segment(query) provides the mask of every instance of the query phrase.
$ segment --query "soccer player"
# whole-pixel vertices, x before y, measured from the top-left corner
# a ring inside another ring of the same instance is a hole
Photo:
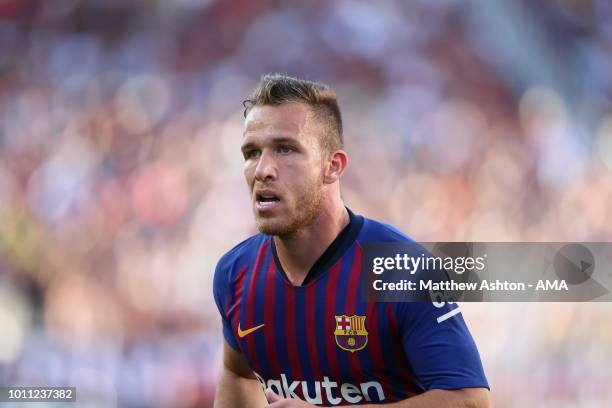
[[[245,164],[244,173],[251,195],[253,212],[260,233],[242,242],[225,254],[217,265],[214,278],[214,297],[222,318],[224,339],[224,360],[216,394],[215,407],[305,407],[314,405],[335,406],[359,404],[389,404],[393,407],[488,407],[488,385],[475,344],[456,305],[419,302],[376,303],[364,301],[358,294],[363,244],[369,242],[412,242],[407,236],[390,226],[353,213],[344,205],[340,191],[340,179],[349,161],[343,149],[341,114],[334,92],[325,85],[276,74],[263,76],[256,90],[245,102],[245,123],[242,148]]]

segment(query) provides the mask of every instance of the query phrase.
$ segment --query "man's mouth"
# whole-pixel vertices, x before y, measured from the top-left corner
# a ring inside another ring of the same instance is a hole
[[[262,212],[271,210],[275,208],[280,202],[280,198],[276,194],[265,192],[267,193],[256,193],[255,198],[256,207],[258,211]]]
[[[281,200],[276,196],[277,195],[272,194],[256,194],[256,201],[259,203],[264,203],[277,202]]]

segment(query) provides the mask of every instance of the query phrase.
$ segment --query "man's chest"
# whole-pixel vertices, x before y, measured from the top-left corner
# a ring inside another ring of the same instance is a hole
[[[266,387],[271,385],[281,387],[281,392],[295,392],[301,399],[315,398],[318,388],[324,400],[335,402],[338,397],[345,402],[368,400],[383,401],[395,392],[395,387],[401,389],[398,374],[392,367],[406,363],[397,326],[394,322],[390,304],[363,302],[358,293],[359,285],[351,283],[351,277],[344,278],[340,276],[337,283],[321,281],[307,287],[292,288],[283,282],[275,283],[275,287],[243,291],[230,316],[234,333],[241,349],[258,378]],[[325,397],[325,387],[337,387],[336,391],[329,390],[329,398]],[[329,291],[329,284],[335,285],[334,292]],[[342,395],[343,383],[344,387],[346,395]]]

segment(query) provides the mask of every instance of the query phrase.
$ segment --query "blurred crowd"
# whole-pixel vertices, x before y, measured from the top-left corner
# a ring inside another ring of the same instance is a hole
[[[612,3],[605,0],[493,1],[408,1],[151,0],[0,0],[0,385],[73,385],[81,398],[78,406],[123,407],[211,407],[220,359],[220,321],[211,295],[212,273],[220,255],[255,231],[239,151],[242,129],[242,102],[265,72],[282,72],[328,83],[337,91],[343,112],[350,165],[343,184],[344,201],[356,212],[394,224],[419,241],[612,241]],[[605,407],[612,402],[609,358],[612,354],[612,307],[605,303],[566,304],[463,304],[464,313],[482,353],[496,407]]]

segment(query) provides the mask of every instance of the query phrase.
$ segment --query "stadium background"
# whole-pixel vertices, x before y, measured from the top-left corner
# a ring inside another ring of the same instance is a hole
[[[267,0],[47,1],[0,0],[0,385],[77,385],[82,407],[182,407],[211,406],[220,358],[220,323],[211,295],[212,270],[221,253],[254,231],[239,151],[242,121],[241,102],[263,72],[278,71],[327,82],[337,89],[344,115],[347,147],[352,160],[343,185],[347,204],[357,212],[392,223],[418,240],[545,241],[612,241],[612,2],[600,1],[333,1],[292,2]],[[607,407],[612,403],[612,307],[608,304],[463,304],[464,315],[479,346],[492,388],[494,407]]]

